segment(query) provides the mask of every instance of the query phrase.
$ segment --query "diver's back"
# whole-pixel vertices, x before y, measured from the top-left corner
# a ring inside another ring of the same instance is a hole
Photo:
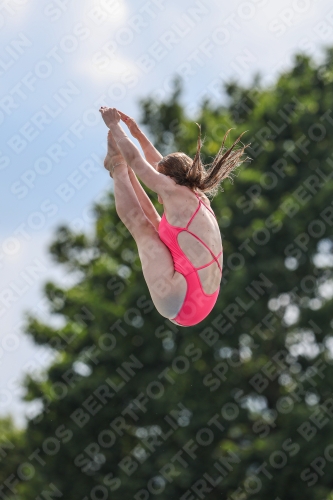
[[[215,292],[220,285],[223,262],[223,251],[220,231],[216,218],[208,204],[209,200],[201,193],[197,192],[195,193],[187,187],[178,185],[175,189],[175,196],[171,196],[163,202],[165,211],[164,216],[170,229],[174,227],[178,244],[180,248],[194,268],[202,268],[197,270],[203,291],[207,294],[211,294]]]

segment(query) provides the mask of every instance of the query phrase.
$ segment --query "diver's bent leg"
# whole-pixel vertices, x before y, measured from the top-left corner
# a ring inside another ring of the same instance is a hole
[[[153,225],[157,231],[158,229],[161,218],[150,199],[148,195],[142,186],[137,177],[134,171],[128,166],[129,177],[136,195],[141,206],[146,216]]]
[[[114,170],[113,176],[114,184],[114,190],[116,209],[120,218],[132,235],[136,242],[144,276],[154,304],[159,313],[166,318],[174,318],[177,314],[184,300],[186,292],[186,282],[185,278],[174,270],[174,265],[170,251],[160,239],[158,233],[144,213],[135,193],[129,177],[126,165],[118,165]]]
[[[129,177],[128,168],[126,164],[120,164],[114,168],[113,174],[115,203],[117,214],[135,239],[142,226],[150,223],[148,219],[144,213],[136,195]]]

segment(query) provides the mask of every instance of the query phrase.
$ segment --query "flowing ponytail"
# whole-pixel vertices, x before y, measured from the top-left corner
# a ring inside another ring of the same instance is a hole
[[[227,178],[233,178],[232,173],[234,169],[252,158],[247,157],[242,159],[245,150],[251,143],[234,150],[234,148],[246,131],[240,135],[230,148],[226,149],[224,145],[227,138],[232,128],[226,132],[221,146],[213,161],[208,169],[202,163],[200,154],[202,146],[201,133],[201,126],[197,124],[199,131],[197,145],[197,150],[193,160],[183,153],[172,153],[163,158],[159,163],[159,171],[174,178],[177,183],[181,185],[185,185],[192,189],[197,189],[207,194],[208,197],[214,197],[218,192],[222,181]]]

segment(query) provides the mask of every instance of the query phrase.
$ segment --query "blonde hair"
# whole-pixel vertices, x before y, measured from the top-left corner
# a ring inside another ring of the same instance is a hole
[[[196,153],[193,161],[189,156],[182,152],[178,152],[172,153],[164,157],[159,161],[158,166],[159,172],[174,178],[177,184],[184,185],[192,189],[198,189],[205,193],[212,198],[218,193],[222,181],[227,178],[232,178],[232,171],[246,161],[252,159],[248,157],[242,159],[245,150],[251,143],[234,150],[235,145],[239,142],[242,136],[246,131],[242,133],[230,148],[226,149],[224,146],[226,139],[232,129],[231,127],[224,136],[222,144],[216,156],[208,169],[202,163],[200,155],[202,145],[201,134],[201,128],[198,123],[199,133]]]

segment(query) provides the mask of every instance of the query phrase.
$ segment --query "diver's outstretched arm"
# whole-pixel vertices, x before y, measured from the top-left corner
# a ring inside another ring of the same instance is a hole
[[[155,169],[157,164],[163,157],[145,135],[139,127],[135,121],[135,120],[119,110],[118,111],[121,117],[121,120],[126,124],[132,136],[137,139],[144,153],[147,162],[151,164]]]

